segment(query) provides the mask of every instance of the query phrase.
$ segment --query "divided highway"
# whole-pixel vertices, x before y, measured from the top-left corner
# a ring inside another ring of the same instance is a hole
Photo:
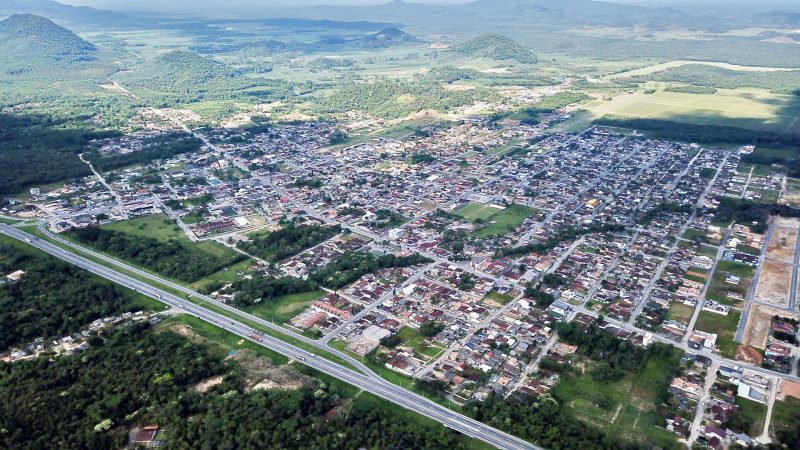
[[[349,383],[358,388],[410,410],[437,421],[447,427],[501,449],[541,449],[532,444],[450,410],[419,395],[379,378],[354,371],[273,337],[261,334],[241,323],[131,277],[120,273],[80,256],[76,255],[50,243],[13,227],[0,224],[0,233],[25,242],[56,257],[176,308],[251,341],[303,363],[308,366]]]

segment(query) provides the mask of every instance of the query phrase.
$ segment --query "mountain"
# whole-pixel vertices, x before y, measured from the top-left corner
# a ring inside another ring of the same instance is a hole
[[[77,26],[90,25],[94,27],[146,26],[145,22],[120,13],[101,10],[88,7],[78,7],[62,4],[52,0],[1,0],[0,5],[0,17],[21,14],[32,14],[46,17],[61,23],[66,23],[70,26]]]
[[[50,20],[42,17],[29,14],[15,14],[0,23],[0,40],[3,44],[3,49],[0,53],[0,66],[12,73],[21,73],[36,68],[61,67],[83,62],[95,60],[97,51],[95,46],[84,40],[71,31],[56,24]]]
[[[508,37],[497,34],[485,34],[453,47],[453,51],[475,58],[484,58],[504,61],[511,60],[526,64],[533,64],[538,62],[537,56],[529,50]]]
[[[377,33],[369,35],[356,41],[355,44],[361,47],[368,48],[386,48],[401,45],[411,44],[419,42],[419,41],[416,37],[397,28],[387,28]]]

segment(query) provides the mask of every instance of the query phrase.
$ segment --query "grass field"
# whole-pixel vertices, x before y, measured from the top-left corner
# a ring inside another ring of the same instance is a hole
[[[694,308],[688,305],[683,304],[681,303],[675,302],[671,304],[667,317],[667,320],[674,320],[680,322],[684,324],[688,324],[691,318],[694,311]]]
[[[598,382],[588,373],[578,375],[572,374],[563,377],[555,387],[553,393],[556,398],[562,399],[567,407],[573,410],[580,420],[599,427],[618,438],[636,442],[643,442],[669,449],[679,448],[676,436],[656,426],[656,409],[660,395],[672,367],[678,364],[682,352],[675,350],[671,358],[649,357],[641,373],[626,373],[622,379],[614,382]]]
[[[766,405],[750,400],[739,397],[738,396],[735,403],[740,407],[739,413],[750,425],[750,430],[749,435],[754,436],[760,435],[763,430],[767,409]]]
[[[453,212],[460,216],[473,223],[477,219],[486,220],[501,211],[503,209],[496,206],[479,204],[475,203],[471,203]]]
[[[430,345],[425,342],[425,337],[421,335],[418,331],[408,327],[404,327],[397,333],[402,343],[399,345],[412,347],[417,357],[423,360],[429,360],[440,354],[444,349],[444,347],[434,345]]]
[[[284,323],[304,310],[315,301],[321,298],[325,295],[325,291],[313,291],[311,292],[301,293],[282,296],[270,301],[265,302],[261,305],[249,307],[243,310],[257,317],[277,323]]]
[[[534,209],[523,205],[514,204],[491,216],[486,221],[487,225],[477,229],[472,233],[478,237],[488,237],[504,235],[512,230],[533,214]]]
[[[711,124],[783,132],[800,132],[800,106],[795,96],[775,94],[765,90],[755,89],[721,89],[712,95],[705,95],[669,92],[659,90],[652,94],[645,94],[641,92],[620,95],[609,101],[597,100],[585,105],[593,119],[608,115],[625,118],[648,118],[669,120],[697,124]]]
[[[739,344],[733,340],[742,314],[738,311],[731,309],[726,317],[722,315],[706,311],[701,311],[696,322],[695,329],[710,333],[716,333],[718,336],[716,346],[722,355],[731,359],[735,358]]]
[[[501,305],[505,305],[512,301],[514,298],[513,296],[506,294],[502,294],[498,292],[494,291],[490,291],[490,292],[486,294],[482,301],[489,301],[494,302]]]
[[[218,260],[233,262],[239,255],[236,251],[214,241],[202,241],[194,242],[187,238],[180,228],[169,218],[161,214],[143,216],[128,220],[102,225],[101,228],[122,233],[130,236],[154,239],[164,243],[171,242],[176,242],[193,254],[200,256],[211,256]],[[238,279],[237,273],[246,271],[252,263],[252,260],[248,259],[229,266],[192,283],[189,287],[193,289],[199,289],[215,281],[229,283]]]
[[[786,397],[786,399],[781,401],[775,401],[770,424],[772,433],[783,432],[790,432],[794,429],[800,427],[800,399],[796,399],[791,397]]]

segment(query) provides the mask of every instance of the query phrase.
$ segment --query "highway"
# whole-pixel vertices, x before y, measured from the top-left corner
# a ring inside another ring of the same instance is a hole
[[[120,273],[10,226],[0,224],[0,233],[27,243],[58,258],[82,268],[102,277],[148,296],[242,337],[350,384],[362,390],[429,418],[463,434],[480,440],[501,449],[537,449],[541,448],[520,439],[462,415],[431,401],[426,398],[377,377],[359,373],[273,337],[259,333],[246,325],[131,277]]]

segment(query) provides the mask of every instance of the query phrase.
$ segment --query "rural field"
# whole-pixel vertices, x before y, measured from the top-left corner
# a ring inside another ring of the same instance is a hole
[[[800,132],[800,105],[796,96],[775,94],[765,90],[755,89],[720,89],[715,93],[710,95],[670,92],[659,90],[651,94],[640,92],[622,94],[608,101],[596,100],[586,105],[586,109],[592,114],[592,120],[604,116],[613,116],[623,118],[639,118],[660,119],[704,125],[712,125],[733,126],[779,132]]]

